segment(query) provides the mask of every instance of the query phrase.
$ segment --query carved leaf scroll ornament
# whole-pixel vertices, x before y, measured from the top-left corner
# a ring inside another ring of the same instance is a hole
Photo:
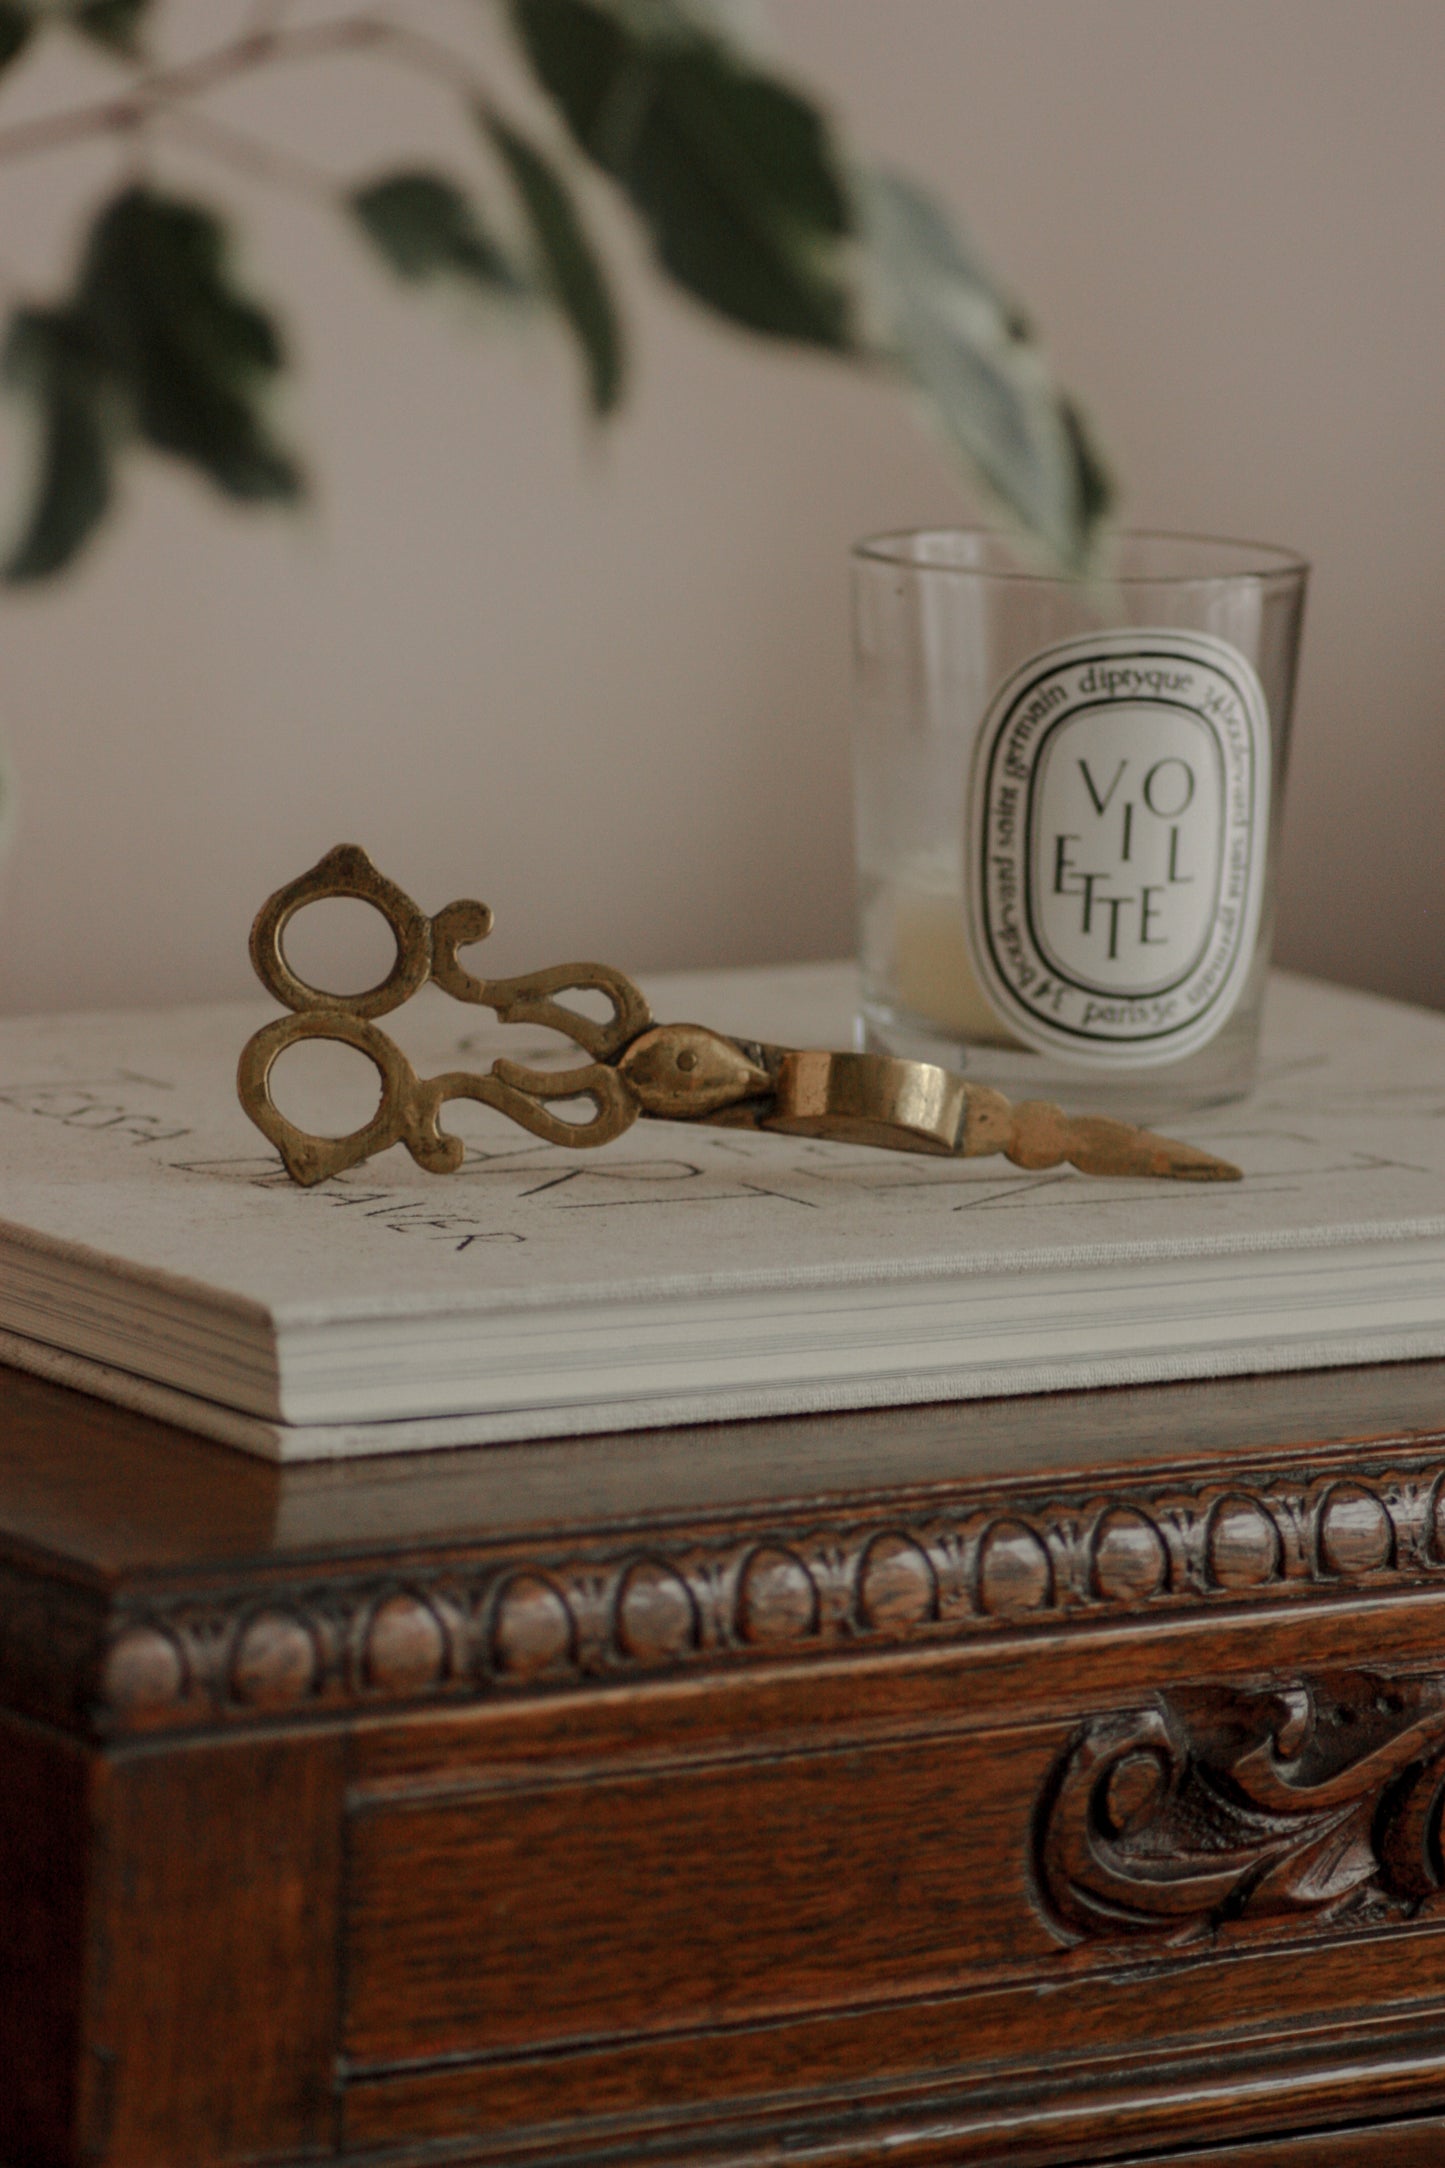
[[[1131,1938],[1142,1933],[1187,1941],[1236,1920],[1312,1915],[1319,1918],[1409,1916],[1439,1894],[1445,1881],[1441,1826],[1445,1800],[1445,1677],[1398,1678],[1355,1671],[1322,1674],[1269,1691],[1210,1686],[1169,1690],[1144,1708],[1089,1724],[1054,1773],[1038,1822],[1038,1874],[1055,1923],[1071,1939]]]

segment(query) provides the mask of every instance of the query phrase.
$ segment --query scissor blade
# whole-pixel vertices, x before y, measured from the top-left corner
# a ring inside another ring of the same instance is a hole
[[[1237,1181],[1243,1178],[1240,1168],[1199,1148],[1107,1117],[1074,1117],[1065,1121],[1063,1139],[1068,1161],[1085,1174],[1157,1178],[1198,1182]]]

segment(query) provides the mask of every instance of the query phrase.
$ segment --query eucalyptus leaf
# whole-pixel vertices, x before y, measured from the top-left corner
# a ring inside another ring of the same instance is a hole
[[[850,304],[840,245],[851,224],[849,205],[828,126],[810,103],[676,5],[607,5],[604,0],[512,0],[512,19],[529,62],[583,149],[624,189],[646,225],[658,262],[678,284],[720,313],[756,331],[839,350],[851,342]]]
[[[0,369],[7,387],[30,402],[37,423],[40,456],[35,490],[22,534],[3,568],[3,579],[14,585],[45,578],[69,565],[108,508],[112,493],[112,444],[115,433],[115,400],[103,355],[72,310],[18,310],[10,321]]]
[[[923,393],[938,425],[1007,512],[1070,569],[1085,569],[1113,491],[1077,408],[1062,395],[1023,319],[939,207],[910,181],[874,171],[855,177],[872,299],[884,347]]]
[[[132,59],[142,57],[142,25],[151,8],[152,0],[80,0],[80,4],[71,8],[69,18],[73,26],[81,35],[117,54]]]
[[[553,163],[498,116],[485,113],[479,116],[482,127],[509,171],[528,218],[542,270],[544,290],[549,290],[571,326],[584,360],[593,411],[601,417],[614,409],[620,400],[624,374],[624,352],[621,328],[602,265],[592,245],[571,190]]]
[[[451,180],[430,172],[405,170],[364,186],[350,196],[350,207],[370,241],[396,276],[410,282],[453,280],[495,294],[517,296],[524,284],[501,248],[486,235],[468,198]]]
[[[0,0],[0,70],[6,68],[19,57],[29,43],[35,27],[35,21],[29,9],[13,0]]]
[[[301,475],[293,458],[271,435],[264,411],[267,393],[285,358],[273,320],[231,281],[226,231],[213,213],[134,185],[101,210],[87,240],[76,305],[132,405],[136,431],[145,441],[194,465],[222,491],[240,499],[293,499],[301,493]]]

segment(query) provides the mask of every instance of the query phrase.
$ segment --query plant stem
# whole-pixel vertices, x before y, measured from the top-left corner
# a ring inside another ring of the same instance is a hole
[[[136,99],[130,95],[98,102],[63,113],[41,117],[0,131],[0,161],[62,148],[93,134],[120,130],[136,125],[141,115]]]
[[[370,18],[378,33],[378,45],[385,48],[398,62],[409,65],[417,72],[443,82],[475,99],[483,95],[483,86],[466,60],[449,46],[426,33],[386,15],[374,15]]]
[[[248,32],[194,60],[144,76],[136,86],[137,95],[177,99],[201,95],[232,78],[276,63],[302,61],[382,44],[388,35],[386,20],[363,12],[332,18],[298,30],[273,29]]]
[[[281,151],[207,114],[168,104],[157,107],[154,118],[174,134],[189,138],[197,147],[250,176],[312,199],[334,205],[339,191],[336,180],[288,151]]]
[[[479,87],[464,59],[439,42],[383,15],[356,12],[290,31],[261,22],[233,40],[190,61],[140,75],[125,94],[0,129],[0,163],[60,149],[94,134],[123,131],[140,125],[157,106],[171,106],[201,96],[231,80],[270,65],[302,62],[349,52],[386,51],[426,73],[475,94]]]

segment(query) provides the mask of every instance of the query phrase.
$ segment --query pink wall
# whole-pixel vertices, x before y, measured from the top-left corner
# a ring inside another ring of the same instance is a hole
[[[245,928],[262,895],[337,839],[355,837],[426,905],[480,892],[499,912],[493,969],[595,952],[632,968],[838,954],[851,944],[845,549],[869,529],[967,516],[969,505],[900,402],[823,361],[760,349],[631,277],[637,372],[632,410],[601,443],[579,423],[571,356],[549,338],[481,337],[394,296],[312,208],[255,196],[254,279],[290,298],[304,372],[292,404],[322,486],[302,525],[229,519],[179,476],[138,477],[126,515],[76,579],[44,597],[0,602],[0,722],[17,772],[20,827],[0,884],[0,1008],[160,1002],[246,991]],[[1384,991],[1445,1003],[1445,615],[1440,604],[1445,514],[1444,8],[1430,0],[774,0],[775,41],[833,95],[865,147],[929,177],[958,203],[1028,302],[1113,445],[1134,521],[1281,540],[1316,561],[1284,865],[1280,951],[1286,961]],[[40,275],[67,234],[76,184],[108,174],[107,155],[4,170],[7,272]],[[346,87],[316,77],[246,94],[226,110],[347,169]],[[435,139],[434,102],[422,86],[390,87],[357,63],[352,89],[397,149]],[[19,97],[41,107],[79,85],[58,60]],[[225,25],[222,0],[191,0],[189,20]]]

